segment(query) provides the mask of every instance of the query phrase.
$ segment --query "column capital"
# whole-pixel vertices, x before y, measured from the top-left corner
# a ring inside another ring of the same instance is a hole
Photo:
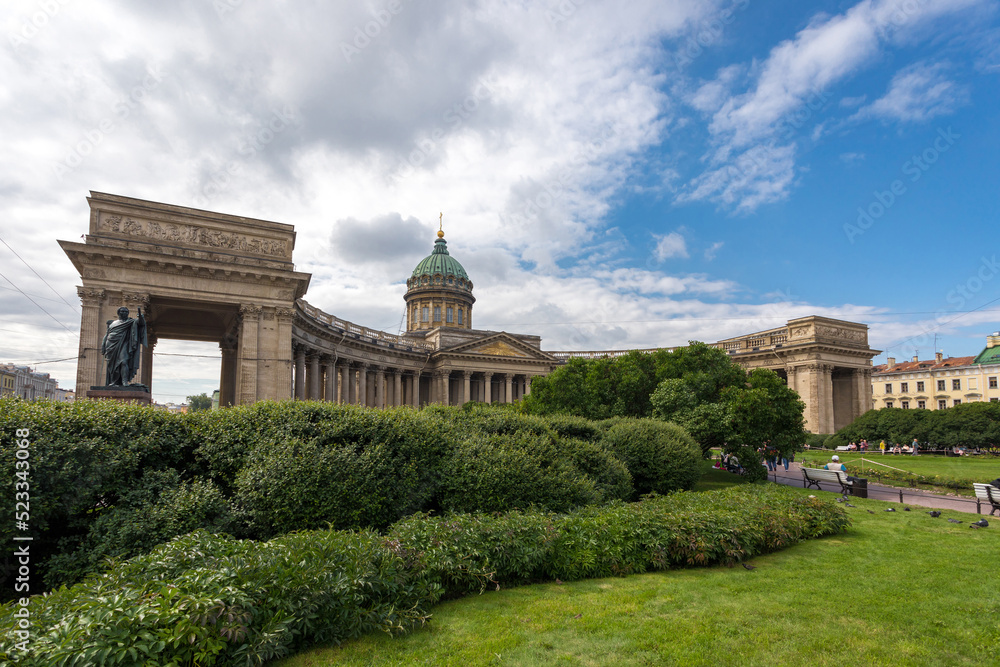
[[[291,320],[293,317],[295,312],[294,309],[286,308],[279,308],[281,307],[275,309],[275,313],[278,318],[282,320]]]
[[[101,301],[108,295],[104,289],[97,289],[82,287],[77,287],[77,293],[82,302],[86,306],[99,305]]]
[[[254,304],[241,304],[239,310],[241,315],[246,318],[255,318],[260,316],[262,312],[262,307]]]
[[[465,370],[462,373],[463,378],[467,380],[471,378],[474,373],[473,371]]]

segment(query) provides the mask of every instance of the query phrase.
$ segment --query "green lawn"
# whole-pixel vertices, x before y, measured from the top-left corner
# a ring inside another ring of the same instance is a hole
[[[987,456],[971,457],[947,457],[935,455],[882,455],[878,452],[868,452],[863,454],[835,452],[831,451],[821,452],[797,452],[795,460],[811,466],[824,464],[830,461],[832,455],[836,453],[844,463],[849,464],[863,457],[867,460],[922,475],[938,475],[962,479],[968,478],[987,483],[1000,476],[1000,457]]]
[[[985,529],[971,530],[967,524],[975,515],[946,512],[941,518],[931,518],[922,507],[905,513],[900,505],[852,498],[854,526],[847,533],[800,544],[781,552],[753,559],[753,571],[741,567],[679,570],[628,577],[522,587],[439,604],[429,625],[403,637],[370,636],[335,648],[316,649],[279,663],[283,667],[342,665],[611,665],[981,665],[994,661],[1000,640],[1000,601],[995,582],[996,555],[1000,547],[1000,519]],[[834,501],[834,493],[812,492]],[[706,476],[706,484],[726,483]],[[949,515],[964,523],[947,523]]]

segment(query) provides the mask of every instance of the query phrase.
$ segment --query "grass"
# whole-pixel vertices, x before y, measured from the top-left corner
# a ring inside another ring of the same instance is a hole
[[[625,665],[979,665],[993,661],[1000,638],[1000,601],[994,583],[996,556],[1000,543],[1000,519],[980,531],[967,528],[974,515],[951,512],[933,519],[920,507],[906,513],[899,504],[852,498],[854,526],[846,533],[805,543],[753,560],[753,571],[741,567],[680,570],[627,577],[529,586],[441,603],[429,625],[403,637],[370,636],[338,647],[316,649],[278,663],[282,667],[316,667],[332,665]],[[702,484],[718,486],[740,480],[734,475],[716,478],[709,472]],[[835,493],[812,492],[833,501]],[[964,523],[947,523],[949,515]]]

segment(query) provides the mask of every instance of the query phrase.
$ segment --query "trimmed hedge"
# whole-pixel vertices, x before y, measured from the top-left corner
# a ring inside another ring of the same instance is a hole
[[[650,420],[593,422],[571,417],[542,417],[522,414],[512,407],[469,404],[461,409],[434,406],[417,412],[409,408],[378,410],[316,402],[263,402],[243,407],[176,415],[149,408],[102,401],[63,404],[2,399],[0,403],[0,483],[12,501],[15,488],[15,430],[29,429],[32,559],[38,582],[49,588],[78,581],[106,558],[124,559],[148,552],[155,545],[199,528],[240,538],[267,539],[290,531],[326,528],[382,530],[409,513],[432,511],[503,511],[533,508],[557,511],[633,498],[648,491],[666,492],[691,487],[697,475],[697,464],[689,469],[682,429]],[[0,536],[9,541],[16,531],[13,522],[0,524]],[[652,434],[642,442],[629,440],[637,434]],[[13,556],[6,554],[8,573]]]
[[[0,606],[0,660],[27,666],[118,664],[156,665],[171,664],[230,665],[259,664],[318,643],[338,642],[377,630],[397,634],[428,620],[430,606],[440,598],[538,579],[571,579],[734,562],[848,528],[850,522],[842,508],[780,486],[742,486],[703,494],[682,493],[562,514],[533,511],[488,515],[412,516],[396,524],[384,538],[372,532],[317,531],[293,534],[262,543],[211,535],[202,531],[181,537],[79,584],[30,599],[31,637],[26,655],[17,649],[17,602]]]
[[[631,474],[636,496],[651,493],[667,493],[678,490],[691,490],[700,477],[702,453],[698,445],[682,427],[670,423],[644,419],[622,419],[609,428],[604,439],[605,446],[623,461]]]

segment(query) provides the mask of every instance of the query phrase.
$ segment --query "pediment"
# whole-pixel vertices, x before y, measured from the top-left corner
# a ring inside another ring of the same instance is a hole
[[[526,344],[516,338],[505,333],[499,333],[487,336],[479,340],[463,343],[450,348],[439,350],[445,354],[471,354],[492,357],[498,357],[529,360],[542,360],[551,362],[556,360],[550,355]]]

